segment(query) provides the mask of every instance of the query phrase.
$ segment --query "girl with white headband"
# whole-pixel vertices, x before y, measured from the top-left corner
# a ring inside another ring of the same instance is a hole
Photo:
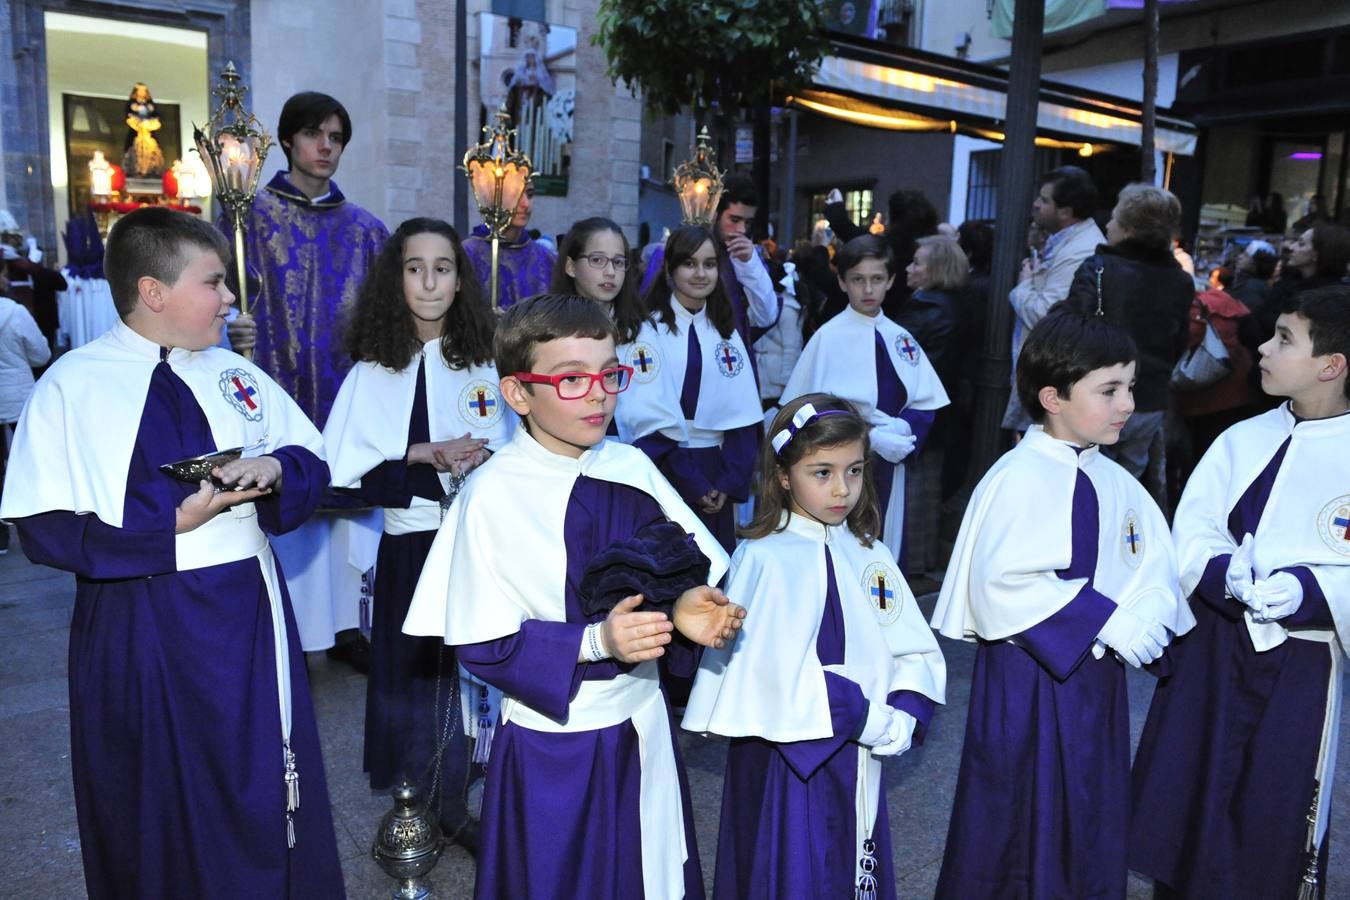
[[[730,736],[714,896],[746,898],[895,898],[895,886],[888,817],[881,790],[881,761],[921,741],[936,704],[945,702],[945,664],[937,643],[887,548],[873,538],[880,522],[869,459],[868,424],[849,402],[824,394],[809,394],[789,403],[776,415],[762,448],[754,492],[756,514],[733,558],[726,591],[751,612],[736,643],[704,654],[682,724],[686,729]]]

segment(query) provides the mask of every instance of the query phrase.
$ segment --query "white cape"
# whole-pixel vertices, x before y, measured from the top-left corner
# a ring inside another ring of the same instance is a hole
[[[479,469],[458,497],[435,538],[417,586],[403,629],[408,634],[442,637],[448,645],[479,643],[515,634],[526,619],[565,621],[566,557],[564,525],[568,502],[576,478],[582,476],[632,486],[654,498],[668,517],[689,532],[712,564],[708,583],[716,584],[726,570],[728,556],[641,450],[607,439],[575,459],[550,452],[536,442],[522,423],[510,443]]]
[[[938,703],[945,702],[945,661],[889,551],[880,542],[867,549],[843,525],[829,528],[801,516],[787,515],[786,530],[740,544],[733,559],[727,589],[729,598],[747,607],[747,618],[735,642],[722,649],[705,651],[681,727],[734,737],[755,736],[778,742],[826,738],[834,734],[824,673],[833,672],[858,684],[868,701],[884,705],[890,691],[915,691]],[[855,792],[855,859],[861,859],[864,842],[870,839],[881,799],[881,760],[859,744]],[[827,591],[826,547],[833,564],[846,635],[844,663],[822,666],[815,651]],[[854,878],[864,874],[858,862]]]
[[[1166,521],[1150,496],[1132,476],[1093,447],[1080,452],[1034,425],[1019,445],[999,459],[977,486],[963,520],[931,623],[946,637],[961,640],[1006,640],[1047,619],[1065,607],[1087,582],[1087,578],[1061,579],[1055,571],[1069,567],[1072,557],[1072,500],[1079,470],[1089,477],[1098,500],[1097,562],[1093,578],[1094,589],[1117,603],[1158,622],[1177,636],[1190,630],[1195,622],[1178,584],[1176,558]]]
[[[909,332],[883,315],[868,317],[848,307],[829,320],[813,335],[796,364],[782,394],[782,404],[808,393],[823,392],[851,401],[873,426],[884,426],[891,418],[876,409],[878,390],[875,349],[876,335],[881,334],[892,366],[906,389],[905,409],[934,410],[947,406],[949,399],[930,361]],[[903,465],[895,465],[890,494],[886,501],[882,534],[898,555],[904,526],[906,469]],[[874,457],[874,465],[892,465],[878,457]]]
[[[673,331],[653,318],[645,322],[636,340],[622,349],[621,363],[634,367],[634,384],[620,396],[615,419],[621,440],[627,443],[659,431],[678,443],[689,440],[691,431],[722,432],[761,422],[763,415],[750,357],[739,333],[734,330],[729,338],[723,338],[708,320],[704,309],[692,314],[676,300],[670,300],[676,319]],[[695,418],[685,421],[680,402],[687,364],[689,328],[695,328],[702,357],[700,388]]]
[[[103,336],[61,357],[38,382],[17,426],[24,438],[16,443],[9,462],[0,517],[17,518],[55,510],[94,514],[106,525],[122,527],[127,474],[151,378],[160,357],[160,347],[119,322]],[[253,363],[232,352],[214,347],[196,351],[172,349],[166,358],[175,375],[188,386],[208,420],[217,450],[244,446],[248,457],[266,455],[283,445],[299,445],[324,458],[321,436],[291,398]]]
[[[1261,579],[1277,569],[1304,566],[1312,571],[1323,591],[1334,618],[1336,635],[1342,648],[1350,637],[1350,482],[1345,481],[1345,449],[1350,438],[1350,414],[1296,423],[1287,402],[1281,407],[1240,423],[1225,431],[1196,466],[1178,506],[1173,528],[1180,564],[1181,588],[1188,595],[1195,590],[1211,557],[1235,552],[1237,545],[1228,531],[1227,516],[1287,438],[1290,442],[1254,536],[1254,571]],[[1291,632],[1278,623],[1255,623],[1248,614],[1245,618],[1254,643],[1260,650],[1280,644]]]
[[[906,409],[933,410],[948,406],[949,398],[927,356],[910,333],[883,315],[868,317],[850,308],[843,310],[823,325],[811,338],[797,362],[781,397],[784,403],[808,393],[821,392],[833,394],[853,402],[871,423],[880,424],[876,417],[877,383],[874,348],[877,334],[882,336],[892,365],[907,391]]]
[[[885,704],[889,692],[912,690],[940,703],[945,701],[945,664],[935,639],[904,579],[895,567],[890,551],[879,541],[867,549],[843,526],[825,527],[802,516],[791,515],[784,531],[741,543],[734,554],[725,593],[748,612],[737,639],[725,648],[705,650],[683,721],[684,729],[736,737],[755,736],[780,743],[829,737],[833,733],[824,673],[831,670],[859,684],[869,701]],[[815,648],[825,604],[827,578],[825,548],[829,547],[846,630],[844,665],[821,666]]]
[[[393,371],[369,360],[357,363],[345,377],[323,432],[335,488],[359,488],[361,477],[385,461],[403,459],[407,451],[408,427],[412,412],[420,361],[425,367],[427,409],[430,441],[445,441],[470,433],[473,437],[487,439],[489,448],[496,452],[508,443],[517,419],[500,395],[498,374],[492,365],[476,365],[460,370],[451,369],[445,362],[438,338],[426,343],[420,353],[401,371]],[[441,473],[442,485],[448,488],[449,474]]]

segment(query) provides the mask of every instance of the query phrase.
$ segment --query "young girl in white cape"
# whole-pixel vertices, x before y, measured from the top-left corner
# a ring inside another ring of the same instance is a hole
[[[732,561],[726,591],[750,611],[736,644],[704,653],[682,727],[731,737],[724,791],[714,893],[715,898],[895,898],[895,889],[887,812],[881,791],[881,761],[921,741],[936,704],[945,702],[945,664],[939,648],[887,547],[872,539],[880,520],[868,460],[868,424],[850,403],[826,394],[808,394],[788,404],[776,415],[761,453],[755,489],[756,515]]]
[[[371,659],[366,708],[364,764],[373,790],[387,790],[405,779],[424,792],[438,752],[440,818],[447,836],[457,836],[468,822],[462,793],[469,761],[461,710],[458,670],[453,653],[438,640],[404,635],[401,630],[417,579],[444,514],[467,474],[510,439],[516,419],[501,397],[492,360],[493,320],[457,233],[444,221],[418,217],[402,224],[386,244],[359,293],[346,345],[356,362],[340,388],[323,434],[334,486],[384,510],[384,527],[377,558],[372,624]],[[475,687],[473,704],[476,721],[482,689]]]

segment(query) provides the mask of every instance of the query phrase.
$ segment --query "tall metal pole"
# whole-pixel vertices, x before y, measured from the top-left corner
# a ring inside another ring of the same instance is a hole
[[[456,99],[454,122],[454,159],[463,159],[468,149],[468,129],[467,42],[466,30],[467,24],[466,0],[456,0],[455,23],[455,67]],[[454,197],[452,217],[455,230],[463,238],[469,231],[469,210],[468,197],[470,189],[468,184],[457,184]]]
[[[1156,179],[1155,133],[1158,78],[1159,30],[1159,15],[1158,0],[1144,0],[1145,49],[1143,78],[1141,140],[1141,181],[1152,185]]]
[[[1012,311],[1007,299],[1025,254],[1031,202],[1035,192],[1035,134],[1039,89],[1044,0],[1016,0],[1015,6],[1006,113],[1005,140],[1000,160],[998,208],[983,352],[977,375],[973,440],[969,478],[973,485],[1001,455],[1005,445],[1001,427],[1010,385]]]

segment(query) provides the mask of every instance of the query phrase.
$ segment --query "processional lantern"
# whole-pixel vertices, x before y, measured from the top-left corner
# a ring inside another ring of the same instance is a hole
[[[711,145],[707,129],[705,125],[698,134],[691,158],[682,163],[673,170],[672,184],[678,194],[682,210],[684,224],[712,227],[717,207],[723,192],[723,175],[716,166],[716,157]]]
[[[206,164],[214,196],[228,215],[232,224],[239,291],[239,307],[242,314],[248,313],[247,281],[244,236],[246,218],[255,197],[264,162],[273,141],[258,119],[245,108],[243,100],[248,88],[240,82],[240,77],[232,62],[228,62],[222,74],[220,83],[211,91],[221,101],[211,115],[204,130],[194,124],[194,138],[197,153]]]
[[[530,159],[513,145],[517,130],[510,127],[511,115],[503,107],[497,110],[494,124],[483,126],[483,141],[469,149],[464,156],[462,168],[468,178],[480,216],[489,233],[491,241],[490,294],[493,310],[499,307],[499,242],[512,221],[518,203],[533,173]]]

